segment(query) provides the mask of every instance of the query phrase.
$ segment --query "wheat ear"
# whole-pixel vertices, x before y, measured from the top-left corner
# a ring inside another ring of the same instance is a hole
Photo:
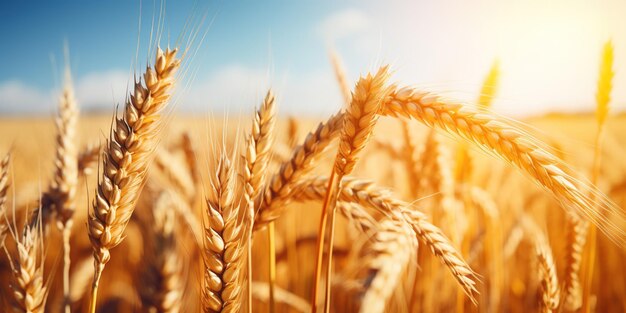
[[[550,192],[566,207],[575,211],[593,222],[611,239],[622,246],[626,246],[626,232],[618,226],[626,222],[626,218],[619,208],[592,185],[583,183],[569,174],[559,159],[540,147],[537,140],[524,133],[505,120],[479,112],[472,108],[453,102],[445,100],[432,93],[419,91],[412,88],[401,88],[392,93],[387,99],[382,114],[389,116],[403,117],[415,119],[431,127],[438,127],[451,134],[459,136],[475,144],[484,150],[503,159],[521,170]],[[593,194],[597,197],[590,197],[586,194]]]
[[[59,106],[59,115],[56,122],[57,130],[56,143],[57,143],[55,159],[55,171],[49,193],[52,199],[52,206],[48,208],[53,210],[57,220],[57,226],[61,229],[63,240],[63,285],[64,307],[65,313],[71,312],[69,295],[70,291],[70,266],[71,262],[70,255],[70,243],[71,231],[73,224],[73,216],[75,209],[75,201],[78,176],[78,151],[75,145],[76,137],[76,127],[78,116],[78,111],[74,95],[69,68],[66,71],[66,80]]]
[[[296,147],[298,140],[299,127],[298,122],[296,118],[292,116],[290,116],[287,121],[287,130],[288,128],[287,135],[288,133],[287,139],[287,143],[288,147],[292,149]]]
[[[153,164],[165,177],[170,186],[179,194],[183,196],[186,201],[191,204],[195,198],[195,185],[190,175],[187,174],[186,168],[185,164],[175,159],[173,155],[167,149],[157,148],[155,154]]]
[[[420,187],[420,177],[423,177],[419,171],[418,163],[420,164],[418,157],[419,157],[419,152],[416,145],[408,122],[403,120],[401,126],[402,134],[404,142],[404,148],[401,153],[408,178],[408,185],[410,190],[409,195],[413,198],[417,198]]]
[[[341,179],[352,172],[358,160],[358,153],[364,149],[372,134],[375,125],[378,119],[382,102],[391,88],[385,85],[388,78],[388,66],[382,66],[375,75],[369,74],[358,81],[351,98],[351,102],[344,115],[343,123],[338,150],[331,174],[326,197],[323,203],[318,238],[316,268],[313,287],[312,306],[314,313],[317,306],[317,287],[321,276],[324,239],[328,219],[330,218],[329,235],[329,251],[327,261],[325,311],[328,312],[330,307],[330,298],[332,262],[332,251],[334,236],[335,212],[337,192],[341,189]]]
[[[125,228],[133,212],[136,200],[141,190],[152,153],[158,141],[158,134],[162,125],[160,115],[170,98],[170,92],[174,84],[174,75],[181,63],[176,57],[177,49],[164,51],[157,49],[155,65],[147,68],[143,76],[144,84],[135,81],[134,90],[127,100],[122,116],[115,119],[107,146],[103,155],[102,172],[88,221],[89,236],[93,249],[95,271],[89,312],[95,312],[98,286],[101,274],[110,258],[110,250],[122,241]]]
[[[491,108],[493,100],[497,91],[498,87],[500,73],[500,69],[499,60],[495,58],[489,71],[483,82],[477,102],[478,106],[483,109],[487,109]]]
[[[564,294],[563,305],[564,310],[569,311],[576,311],[582,306],[582,291],[580,279],[580,273],[582,262],[584,248],[587,234],[587,228],[588,224],[581,220],[576,215],[568,215],[567,220],[567,226],[565,260],[565,266],[563,290]]]
[[[411,205],[393,197],[390,191],[377,187],[374,183],[345,176],[342,183],[342,188],[338,196],[338,201],[353,202],[366,208],[377,211],[387,216],[406,221],[410,224],[418,239],[422,240],[435,256],[448,268],[470,299],[474,302],[477,294],[475,274],[463,259],[458,251],[438,227],[430,223],[425,215],[418,211],[411,209]],[[306,199],[310,199],[318,193],[310,189],[328,188],[328,177],[317,177],[300,180],[294,187],[294,199],[298,201],[300,192],[311,195]],[[317,199],[321,201],[322,197]]]
[[[542,297],[542,302],[541,304],[542,312],[549,313],[556,311],[559,305],[560,294],[556,269],[551,250],[545,243],[543,246],[538,248],[537,256],[538,260],[541,283]]]
[[[141,290],[141,295],[143,304],[150,312],[177,313],[181,311],[182,303],[182,267],[176,249],[176,242],[175,229],[176,225],[175,212],[171,207],[173,204],[164,191],[156,199],[152,213],[154,218],[154,222],[148,231],[149,235],[148,240],[151,244],[152,249],[146,258],[147,262],[142,273],[142,282],[146,285]]]
[[[286,204],[290,201],[293,185],[300,178],[312,170],[312,164],[326,149],[333,139],[337,137],[341,128],[343,119],[343,114],[335,114],[329,118],[326,122],[319,124],[315,131],[309,133],[302,144],[294,148],[290,159],[282,164],[277,174],[273,175],[268,186],[266,186],[261,206],[258,213],[255,217],[254,229],[257,230],[261,228],[277,218],[284,212]]]
[[[252,225],[254,222],[257,201],[262,192],[262,186],[265,180],[265,174],[270,161],[270,153],[274,137],[274,127],[276,118],[275,109],[275,98],[271,90],[269,90],[260,109],[256,111],[252,125],[252,129],[247,144],[245,153],[242,158],[244,163],[242,175],[244,190],[244,200],[245,210],[242,210],[244,223],[248,224],[245,235],[247,248],[247,292],[248,312],[252,312],[252,295],[251,291],[252,273]],[[269,255],[270,259],[269,266],[270,280],[269,284],[270,296],[270,311],[274,313],[275,305],[274,297],[275,275],[275,252],[270,248]],[[268,234],[270,243],[269,247],[273,249],[273,234],[274,226],[272,221],[268,226],[269,228]]]
[[[345,104],[348,105],[351,103],[351,99],[352,97],[345,69],[339,55],[335,50],[331,50],[329,54],[337,82],[339,87]]]
[[[359,312],[368,313],[383,313],[394,291],[400,284],[403,275],[410,262],[411,258],[417,251],[417,241],[410,227],[403,221],[395,219],[386,218],[377,225],[376,233],[368,240],[352,262],[355,268],[346,269],[347,273],[353,272],[357,274],[358,279],[364,285],[360,295],[361,300]]]
[[[216,171],[216,175],[212,178],[213,194],[207,202],[207,223],[205,227],[205,251],[204,256],[205,268],[205,281],[203,301],[204,312],[239,312],[242,302],[242,295],[240,281],[240,274],[243,268],[243,261],[244,243],[247,238],[243,237],[246,231],[238,219],[234,202],[235,188],[234,170],[225,152],[222,152]]]
[[[44,312],[48,292],[44,282],[43,269],[43,261],[44,257],[41,249],[44,245],[39,242],[40,238],[37,227],[33,228],[26,224],[20,240],[16,240],[17,255],[17,259],[11,262],[12,274],[13,274],[11,284],[15,312],[34,313]]]
[[[598,129],[596,133],[594,154],[591,183],[596,184],[600,175],[602,154],[601,153],[602,141],[606,120],[609,110],[610,96],[612,88],[613,70],[613,46],[610,40],[603,47],[596,97],[596,114]],[[584,313],[591,312],[590,301],[592,284],[595,267],[596,252],[597,248],[596,231],[597,224],[589,226],[588,235],[588,243],[585,253],[585,257],[586,261],[583,268],[582,285],[583,289],[582,298],[582,309]],[[611,218],[604,210],[601,214],[606,218]],[[591,193],[590,198],[595,199],[598,195]]]
[[[83,150],[79,152],[77,159],[77,168],[79,176],[87,175],[91,174],[93,168],[96,164],[101,151],[100,145],[94,144],[88,144]]]
[[[5,241],[8,231],[8,226],[6,223],[7,220],[6,215],[6,206],[7,194],[9,186],[9,176],[8,174],[10,162],[11,153],[7,153],[0,161],[0,248],[4,247]]]

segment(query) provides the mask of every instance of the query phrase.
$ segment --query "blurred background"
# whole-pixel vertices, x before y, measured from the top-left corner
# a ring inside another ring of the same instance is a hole
[[[489,67],[498,59],[500,69],[499,90],[492,108],[495,112],[519,118],[550,112],[592,112],[602,43],[611,38],[615,47],[614,81],[612,111],[626,109],[626,39],[626,2],[618,0],[584,1],[459,1],[259,1],[83,1],[73,0],[53,3],[49,1],[17,1],[0,4],[0,107],[1,115],[48,115],[55,110],[64,56],[64,41],[68,45],[78,100],[83,112],[109,111],[124,100],[126,87],[136,69],[145,66],[151,29],[163,28],[162,40],[173,45],[178,42],[190,48],[185,79],[177,93],[178,112],[249,112],[259,101],[268,86],[272,86],[278,94],[280,113],[301,116],[324,116],[337,110],[341,103],[341,95],[334,78],[329,52],[334,49],[341,57],[351,83],[364,73],[386,63],[392,64],[396,81],[438,91],[463,100],[474,101]],[[162,14],[164,25],[157,24]],[[189,36],[197,36],[187,45]]]

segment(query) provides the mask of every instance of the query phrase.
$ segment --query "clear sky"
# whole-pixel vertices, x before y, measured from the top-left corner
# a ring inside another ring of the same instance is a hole
[[[383,64],[390,63],[394,71],[393,80],[401,84],[412,84],[471,102],[476,98],[483,79],[494,59],[499,58],[501,70],[500,89],[494,108],[496,112],[516,116],[553,111],[580,111],[593,109],[600,52],[603,42],[612,37],[615,47],[615,71],[613,105],[617,110],[626,108],[626,1],[529,0],[525,1],[488,0],[398,1],[289,1],[285,0],[231,1],[181,1],[165,2],[163,42],[175,43],[180,34],[206,33],[204,41],[190,46],[198,51],[186,65],[187,72],[176,96],[178,110],[197,112],[213,111],[248,112],[259,102],[266,89],[271,86],[278,95],[280,111],[285,114],[316,115],[328,114],[341,106],[341,99],[328,57],[329,48],[333,48],[341,55],[351,81]],[[146,64],[152,18],[159,15],[161,2],[120,0],[98,1],[4,1],[0,6],[0,114],[50,113],[55,110],[60,85],[64,41],[68,43],[77,97],[83,110],[111,110],[115,104],[123,102],[127,84],[131,78],[134,64]],[[135,63],[138,37],[140,45],[137,63]],[[205,14],[208,18],[203,25],[200,20]],[[183,29],[190,24],[192,31]]]

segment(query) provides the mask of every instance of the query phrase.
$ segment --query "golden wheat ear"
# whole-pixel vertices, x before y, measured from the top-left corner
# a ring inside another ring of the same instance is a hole
[[[150,312],[174,313],[181,311],[183,290],[182,267],[181,261],[176,249],[176,212],[172,207],[174,203],[167,192],[161,191],[154,203],[151,211],[152,217],[149,224],[144,226],[143,232],[146,237],[148,253],[145,258],[145,263],[141,275],[141,283],[147,286],[140,289],[141,299],[144,307]]]
[[[238,218],[238,208],[235,203],[235,172],[231,162],[224,151],[222,152],[214,175],[211,176],[212,193],[207,200],[204,245],[204,261],[205,267],[202,305],[205,312],[238,312],[241,308],[243,301],[243,294],[241,286],[241,275],[245,269],[244,256],[245,248],[244,244],[247,240],[245,236],[244,226]]]
[[[313,168],[314,161],[321,156],[333,140],[338,137],[341,129],[343,118],[343,114],[339,113],[332,116],[325,122],[318,125],[316,129],[308,134],[302,144],[294,148],[292,153],[290,159],[282,163],[278,172],[270,178],[270,182],[265,188],[262,203],[258,213],[255,217],[254,231],[261,229],[270,222],[275,220],[285,211],[285,206],[290,200],[293,187],[297,180],[310,172]]]
[[[136,201],[143,185],[152,154],[158,141],[162,122],[161,113],[169,101],[172,88],[175,82],[175,74],[180,65],[180,60],[176,57],[177,49],[164,51],[159,48],[156,53],[154,67],[147,67],[143,77],[143,82],[136,82],[132,93],[128,98],[121,117],[116,117],[111,129],[110,137],[103,155],[102,171],[92,208],[89,215],[88,224],[89,237],[92,244],[95,270],[90,311],[95,311],[99,279],[106,264],[110,259],[110,250],[117,246],[123,239],[124,231],[133,213]]]
[[[384,218],[377,226],[371,238],[366,238],[366,242],[358,252],[353,254],[349,267],[344,270],[346,278],[360,282],[362,286],[357,297],[361,299],[359,312],[383,313],[394,292],[401,285],[402,277],[409,265],[412,257],[416,256],[418,243],[410,227],[403,221],[391,218]]]
[[[42,250],[44,246],[41,242],[40,230],[37,223],[34,228],[26,223],[19,239],[16,239],[17,258],[13,259],[9,256],[11,260],[12,278],[10,285],[12,290],[13,299],[12,303],[13,307],[16,312],[30,313],[44,313],[45,309],[48,292],[45,282],[43,262],[45,256]]]
[[[541,284],[542,299],[541,304],[542,312],[549,313],[556,311],[558,309],[560,298],[560,293],[555,262],[554,262],[551,249],[546,243],[537,248],[537,259],[539,264],[539,268]]]
[[[415,119],[430,127],[436,127],[476,145],[488,153],[502,159],[516,167],[553,195],[567,208],[584,217],[598,226],[609,239],[623,247],[626,247],[626,232],[623,227],[626,223],[625,213],[594,186],[577,179],[558,158],[548,152],[540,146],[539,141],[519,129],[506,120],[480,112],[475,109],[456,102],[447,100],[433,93],[420,91],[409,87],[395,90],[387,99],[382,114],[389,116]]]

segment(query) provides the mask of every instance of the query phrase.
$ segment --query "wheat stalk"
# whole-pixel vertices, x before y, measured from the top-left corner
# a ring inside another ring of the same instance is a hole
[[[626,245],[626,232],[618,226],[626,221],[624,215],[616,205],[598,191],[596,187],[579,181],[568,172],[559,160],[537,144],[537,140],[519,130],[504,120],[479,112],[455,102],[447,101],[432,93],[419,91],[412,88],[401,88],[392,93],[387,99],[382,114],[389,116],[403,117],[415,119],[431,127],[438,127],[451,134],[459,136],[477,145],[484,150],[501,158],[523,171],[537,183],[549,191],[567,208],[574,210],[594,223],[611,239],[622,246]],[[596,197],[588,197],[587,194],[594,194]]]
[[[601,151],[602,141],[606,119],[609,111],[610,94],[612,89],[612,79],[614,75],[612,68],[613,66],[613,46],[610,40],[604,44],[601,62],[596,97],[596,114],[598,129],[596,133],[594,154],[591,183],[597,184],[601,168]],[[582,310],[586,313],[591,311],[590,299],[594,272],[597,245],[596,234],[597,224],[589,227],[588,235],[588,243],[585,253],[586,263],[583,268],[582,285],[583,289],[582,296]],[[603,217],[607,218],[611,218],[606,211],[602,211]],[[598,195],[591,193],[589,197],[594,200]],[[574,231],[578,230],[575,227]]]
[[[307,135],[302,145],[297,146],[293,151],[290,159],[282,164],[277,174],[273,175],[270,181],[270,184],[266,186],[264,194],[263,201],[258,213],[255,217],[254,229],[257,230],[261,228],[279,217],[285,211],[285,206],[290,200],[294,183],[302,176],[311,171],[313,162],[324,152],[333,139],[337,137],[341,128],[343,118],[343,114],[335,114],[329,118],[326,122],[319,124],[316,130]]]
[[[144,77],[144,84],[136,82],[134,88],[126,103],[123,115],[115,119],[107,146],[103,155],[102,173],[88,221],[89,236],[93,249],[95,269],[90,308],[90,312],[95,312],[98,286],[101,274],[110,258],[110,250],[119,244],[123,239],[124,230],[133,212],[136,200],[141,190],[152,153],[158,141],[157,136],[161,126],[160,113],[168,102],[174,82],[174,75],[181,63],[176,57],[177,49],[164,51],[157,49],[154,67],[147,67]]]
[[[271,90],[269,90],[260,109],[256,111],[252,124],[252,128],[245,152],[242,157],[244,165],[242,175],[244,190],[244,201],[245,209],[240,211],[244,214],[243,220],[247,225],[246,232],[243,236],[246,238],[247,252],[247,270],[248,272],[247,287],[248,312],[252,312],[252,288],[251,284],[252,280],[252,229],[255,217],[256,205],[258,198],[262,191],[263,184],[265,180],[265,174],[270,161],[270,152],[273,141],[274,133],[273,135],[276,117],[275,112],[275,98]],[[270,260],[269,265],[270,281],[269,285],[270,289],[270,311],[274,312],[275,303],[274,298],[275,274],[275,251],[273,250],[274,232],[274,226],[272,221],[269,224],[268,238],[270,245],[269,254]]]
[[[341,179],[352,172],[358,160],[358,154],[366,145],[373,132],[374,127],[378,119],[382,101],[391,89],[386,84],[389,75],[387,66],[382,66],[375,75],[368,74],[357,82],[349,105],[344,116],[338,150],[331,175],[325,199],[323,203],[318,238],[316,266],[313,289],[312,304],[313,312],[316,312],[318,295],[317,290],[321,275],[324,239],[328,219],[330,216],[329,252],[327,260],[325,312],[329,312],[330,304],[330,279],[332,268],[332,251],[334,235],[336,196],[341,187]]]
[[[558,309],[559,303],[560,293],[559,289],[555,263],[554,262],[550,248],[544,245],[538,248],[537,255],[541,282],[542,298],[542,312],[548,313],[553,312]]]

